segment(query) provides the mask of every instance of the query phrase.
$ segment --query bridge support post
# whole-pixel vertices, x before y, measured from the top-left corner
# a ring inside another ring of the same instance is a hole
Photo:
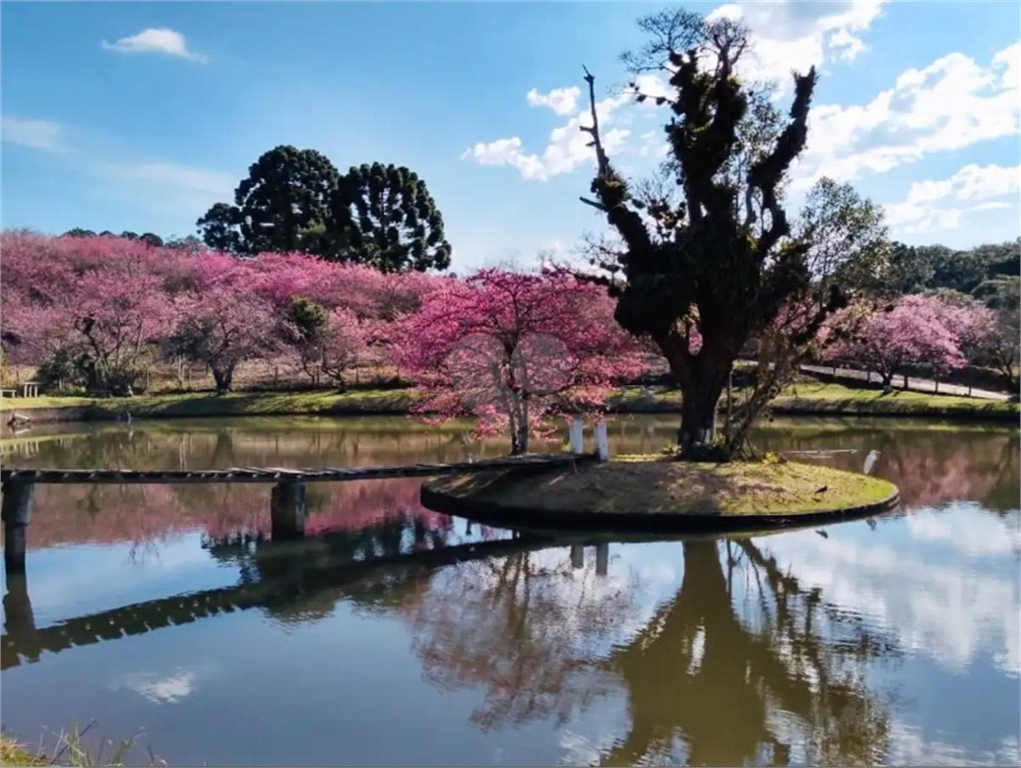
[[[4,547],[5,571],[8,578],[25,574],[26,533],[30,518],[35,486],[31,483],[9,480],[3,486],[0,513],[4,527],[5,542]]]
[[[307,486],[301,483],[293,482],[282,482],[273,486],[271,496],[271,534],[274,541],[281,541],[303,539],[307,514]]]
[[[608,572],[608,556],[609,552],[608,547],[608,543],[604,542],[596,546],[596,574],[600,576],[606,576]]]
[[[572,545],[570,549],[571,564],[573,569],[578,569],[584,566],[584,545]]]

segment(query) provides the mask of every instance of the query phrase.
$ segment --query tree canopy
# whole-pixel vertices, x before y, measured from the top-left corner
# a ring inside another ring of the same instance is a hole
[[[253,255],[264,252],[306,252],[328,260],[364,263],[385,271],[444,269],[449,267],[451,248],[444,235],[443,219],[423,180],[407,168],[377,163],[353,167],[341,176],[328,158],[314,150],[299,150],[290,146],[279,146],[262,155],[236,190],[234,204],[215,203],[197,223],[205,243],[211,248],[236,254]]]

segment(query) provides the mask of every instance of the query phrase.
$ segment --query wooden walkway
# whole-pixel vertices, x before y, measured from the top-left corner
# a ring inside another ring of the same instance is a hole
[[[228,483],[300,483],[326,481],[332,482],[389,478],[438,476],[448,474],[462,474],[527,467],[552,467],[582,463],[597,460],[597,454],[556,453],[547,455],[530,455],[471,462],[417,464],[413,465],[340,468],[261,468],[249,467],[205,470],[157,471],[113,470],[67,470],[12,468],[0,469],[0,482],[59,484],[156,484],[221,482]]]

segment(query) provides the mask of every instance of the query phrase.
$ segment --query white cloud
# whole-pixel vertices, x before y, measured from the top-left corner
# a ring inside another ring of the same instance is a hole
[[[739,66],[739,72],[760,79],[777,80],[785,91],[792,86],[791,70],[806,72],[812,65],[824,69],[827,61],[835,59],[852,61],[867,48],[860,35],[881,15],[883,0],[846,0],[842,2],[810,3],[731,3],[719,7],[709,14],[709,18],[741,19],[751,31],[751,50]]]
[[[160,53],[188,59],[199,62],[207,62],[207,56],[188,51],[184,36],[174,30],[163,28],[148,28],[135,35],[122,38],[113,43],[102,42],[102,48],[125,53]]]
[[[869,173],[884,173],[898,166],[917,161],[930,154],[959,150],[977,143],[1017,135],[1021,126],[1021,85],[1018,81],[1020,46],[1016,43],[995,55],[987,68],[961,53],[951,53],[920,69],[909,69],[898,77],[892,88],[880,92],[867,104],[850,106],[826,105],[814,108],[810,114],[809,139],[805,153],[797,162],[792,190],[806,189],[819,177],[824,175],[842,181],[853,180]]]
[[[487,143],[478,143],[464,152],[461,159],[469,159],[481,165],[504,165],[517,168],[525,180],[546,180],[552,176],[570,172],[583,163],[595,164],[595,153],[593,148],[588,146],[592,135],[580,130],[581,125],[591,126],[589,111],[585,110],[571,118],[566,125],[556,128],[551,132],[545,149],[541,155],[524,153],[522,139],[516,136]],[[608,156],[621,151],[631,130],[613,127],[615,111],[632,98],[629,94],[607,97],[595,104],[600,126],[601,139]]]
[[[963,505],[944,511],[920,511],[913,513],[908,530],[913,541],[928,542],[939,541],[951,546],[961,555],[988,560],[988,566],[979,568],[933,552],[927,545],[894,547],[842,537],[834,528],[827,540],[807,531],[762,540],[763,546],[791,568],[805,587],[820,586],[827,599],[849,611],[856,611],[889,628],[899,636],[901,647],[909,652],[930,657],[946,669],[955,672],[967,668],[980,655],[988,655],[1004,673],[1014,676],[1021,674],[1021,630],[1017,621],[1020,610],[1017,580],[1008,576],[1010,561],[1016,557],[1017,526],[981,521],[985,513]],[[887,520],[884,525],[904,525],[898,520]]]
[[[154,703],[175,703],[186,697],[194,690],[196,682],[196,675],[189,671],[179,670],[172,674],[164,676],[148,673],[127,673],[118,677],[112,684],[112,689],[126,688],[135,692]]]
[[[995,165],[981,166],[971,164],[961,169],[951,177],[945,180],[913,182],[904,202],[885,206],[886,218],[890,226],[902,228],[905,232],[913,234],[957,228],[960,224],[962,211],[960,207],[945,207],[937,204],[949,202],[976,202],[969,210],[978,211],[1009,207],[1008,203],[1001,201],[979,202],[992,198],[1010,196],[1016,198],[1021,189],[1021,166],[1003,167]]]
[[[181,193],[220,198],[232,196],[235,180],[228,174],[164,162],[143,162],[139,163],[107,162],[97,167],[98,173],[112,181],[128,186],[170,190]]]
[[[3,141],[29,148],[50,151],[58,151],[63,148],[62,133],[60,126],[52,122],[40,120],[27,120],[12,116],[3,116],[0,131]]]
[[[557,88],[544,95],[533,88],[527,94],[528,103],[532,106],[546,106],[559,115],[566,115],[574,112],[581,92],[579,87]]]
[[[742,18],[752,31],[753,51],[743,66],[757,79],[778,79],[784,87],[790,86],[790,69],[807,70],[810,65],[837,58],[851,60],[866,48],[859,35],[879,16],[883,0],[846,0],[835,3],[805,3],[801,2],[729,4],[718,7],[709,17]],[[545,94],[533,89],[526,96],[531,106],[545,106],[564,116],[577,112],[566,125],[553,131],[543,153],[526,153],[519,136],[474,145],[461,156],[484,165],[514,166],[527,180],[545,180],[552,176],[573,171],[580,165],[594,163],[594,151],[587,146],[591,136],[578,130],[580,124],[589,124],[587,108],[579,110],[580,88],[557,88]],[[627,94],[605,99],[598,104],[601,133],[608,155],[624,150],[631,130],[621,127],[630,117],[613,116],[614,110],[631,100]],[[643,73],[634,78],[639,91],[652,99],[671,96],[673,91],[662,78],[652,73]],[[663,154],[666,144],[646,142],[637,152],[641,157],[656,158]],[[647,111],[644,115],[661,117],[657,112]],[[654,107],[651,99],[644,106]]]
[[[133,161],[109,157],[66,142],[64,129],[57,123],[4,116],[2,121],[3,141],[58,154],[70,169],[99,180],[100,184],[90,185],[89,193],[94,196],[129,201],[142,207],[158,211],[170,208],[190,213],[204,210],[215,201],[231,198],[237,180],[230,174],[163,161]]]

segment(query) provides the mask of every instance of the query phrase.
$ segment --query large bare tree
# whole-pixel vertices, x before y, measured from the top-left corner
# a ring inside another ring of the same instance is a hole
[[[678,441],[684,455],[693,456],[712,440],[716,408],[738,354],[751,338],[773,334],[767,347],[776,350],[785,370],[797,369],[795,350],[804,349],[828,315],[845,304],[847,288],[874,281],[887,248],[880,212],[849,187],[824,178],[813,188],[801,217],[790,223],[783,206],[783,191],[790,167],[807,145],[809,108],[817,78],[814,66],[805,74],[794,73],[794,96],[786,121],[774,107],[774,86],[739,79],[736,66],[749,49],[748,31],[739,23],[728,19],[710,20],[682,9],[648,16],[638,23],[652,38],[642,50],[622,57],[632,74],[655,72],[668,81],[670,95],[644,93],[632,82],[637,101],[652,99],[672,112],[665,129],[670,151],[659,178],[630,185],[611,163],[600,136],[593,75],[586,70],[593,124],[581,128],[591,134],[598,170],[590,188],[596,199],[581,199],[605,214],[614,238],[601,241],[591,254],[602,281],[617,299],[616,320],[631,333],[650,338],[664,355],[684,397]],[[724,456],[738,450],[753,418],[781,388],[784,377],[773,372],[739,413],[742,423],[729,432]]]

